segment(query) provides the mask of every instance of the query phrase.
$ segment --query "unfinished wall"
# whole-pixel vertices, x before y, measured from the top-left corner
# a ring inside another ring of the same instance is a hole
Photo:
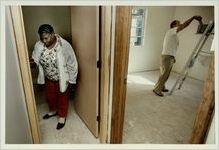
[[[6,20],[6,102],[5,100],[6,106],[6,138],[6,144],[31,144],[32,140],[30,128],[27,111],[24,94],[23,88],[20,71],[17,53],[12,27],[11,21],[8,21],[8,17]],[[9,13],[9,10],[7,10],[7,13]]]
[[[145,30],[145,38],[144,45],[141,47],[130,47],[129,56],[129,72],[133,72],[149,70],[159,69],[160,57],[162,49],[163,39],[166,32],[169,28],[169,23],[172,19],[174,15],[175,9],[175,7],[166,7],[168,6],[162,7],[164,6],[160,7],[156,6],[158,7],[145,7],[147,12],[146,11]]]
[[[173,71],[177,72],[181,72],[181,71],[190,55],[192,52],[201,35],[196,33],[198,25],[198,21],[193,21],[187,28],[180,32],[179,33],[179,45],[176,57],[176,63],[174,66]],[[195,15],[199,15],[203,17],[203,21],[204,23],[208,23],[213,17],[214,19],[214,11],[213,7],[203,7],[205,6],[194,7],[178,6],[180,7],[176,7],[175,16],[174,14],[174,19],[177,19],[183,22],[184,21],[191,17]],[[204,80],[208,70],[208,63],[202,64],[201,61],[196,61],[196,62],[189,75],[190,76],[197,79],[202,80]],[[211,44],[213,37],[214,36],[211,36],[206,43],[205,48],[204,46],[203,50],[208,51],[210,50]]]

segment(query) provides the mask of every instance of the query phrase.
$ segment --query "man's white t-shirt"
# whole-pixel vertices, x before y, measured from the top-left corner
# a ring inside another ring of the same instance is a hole
[[[179,41],[177,33],[177,27],[176,27],[169,29],[166,33],[164,39],[163,46],[162,55],[170,55],[175,57],[176,55],[177,48],[179,44]]]

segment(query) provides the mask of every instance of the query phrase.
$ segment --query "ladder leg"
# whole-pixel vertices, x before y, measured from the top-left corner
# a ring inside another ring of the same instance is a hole
[[[213,21],[210,21],[209,24],[205,30],[203,34],[196,45],[193,51],[184,67],[176,82],[175,83],[170,92],[169,95],[173,95],[172,94],[176,87],[179,82],[179,86],[178,89],[181,89],[182,85],[188,74],[190,68],[193,67],[193,66],[198,55],[206,41],[209,35],[208,31],[211,29],[214,24],[213,25]]]
[[[177,80],[172,88],[169,93],[169,95],[173,95],[172,94],[175,89],[181,78],[180,74]]]
[[[188,74],[188,70],[182,79],[179,85],[178,89],[180,90],[184,81],[186,78]]]
[[[185,76],[188,63],[184,66],[184,67],[180,74],[179,75],[176,81],[169,94],[169,95],[173,95],[172,94],[176,87],[179,82],[180,82],[181,85],[183,81],[182,81],[184,76]]]
[[[208,37],[207,35],[202,42],[201,41],[200,46],[196,53],[192,56],[190,58],[192,59],[189,59],[187,64],[185,65],[184,72],[185,70],[184,75],[179,85],[178,89],[181,89],[183,83],[187,76],[190,69],[191,68],[192,68],[198,56],[198,55],[206,41]]]

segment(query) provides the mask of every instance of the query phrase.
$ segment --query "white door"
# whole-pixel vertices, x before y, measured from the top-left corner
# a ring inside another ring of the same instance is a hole
[[[74,94],[75,95],[74,102],[76,111],[80,117],[85,123],[92,133],[98,138],[98,121],[97,117],[99,113],[99,70],[97,67],[97,62],[99,59],[99,6],[71,6],[71,17],[72,39],[72,45],[77,57],[79,67],[79,71],[77,83],[77,89]]]

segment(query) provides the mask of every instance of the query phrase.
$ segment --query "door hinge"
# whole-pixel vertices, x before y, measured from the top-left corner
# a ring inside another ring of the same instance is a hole
[[[100,122],[100,116],[98,114],[97,119],[97,121]]]
[[[97,68],[101,68],[101,61],[99,59],[97,62]]]

